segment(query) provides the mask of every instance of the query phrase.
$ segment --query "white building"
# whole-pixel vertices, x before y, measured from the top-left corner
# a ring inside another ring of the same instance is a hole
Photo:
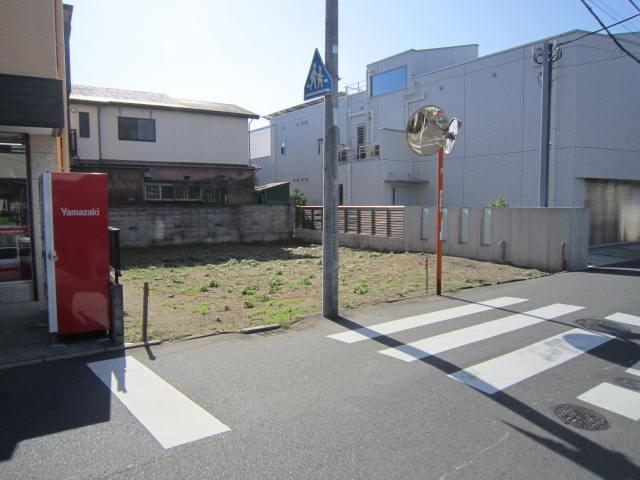
[[[436,157],[418,158],[407,148],[404,130],[412,113],[426,104],[440,105],[448,114],[465,120],[455,151],[447,157],[445,171],[445,206],[485,206],[501,195],[512,207],[534,207],[539,205],[542,83],[538,52],[545,40],[554,41],[562,55],[553,63],[551,104],[548,194],[550,207],[590,207],[592,216],[591,243],[640,240],[640,129],[640,66],[618,49],[606,35],[591,35],[577,40],[587,32],[577,30],[479,58],[476,45],[426,50],[411,50],[367,65],[366,88],[356,92],[349,91],[339,99],[339,122],[341,151],[339,155],[339,186],[342,203],[354,205],[388,204],[435,205]],[[323,106],[320,99],[268,115],[271,121],[271,159],[260,159],[259,183],[290,180],[293,188],[299,188],[313,205],[322,203],[322,162]],[[640,47],[628,34],[617,36],[637,56]]]
[[[249,145],[248,118],[259,118],[256,114],[235,105],[174,98],[164,94],[74,85],[70,97],[70,122],[72,135],[73,169],[80,171],[103,171],[109,174],[110,205],[125,205],[146,202],[194,202],[228,204],[232,205],[254,203],[254,170],[249,161]]]

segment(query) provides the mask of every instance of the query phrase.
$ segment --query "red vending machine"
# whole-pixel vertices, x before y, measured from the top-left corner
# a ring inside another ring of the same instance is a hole
[[[42,177],[43,225],[45,249],[46,281],[50,333],[61,335],[110,329],[110,290],[107,175],[102,173],[57,173],[45,172]]]

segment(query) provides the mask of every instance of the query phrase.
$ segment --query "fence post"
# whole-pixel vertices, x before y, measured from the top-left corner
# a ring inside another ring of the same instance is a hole
[[[373,208],[371,210],[371,235],[374,236],[376,235],[376,210],[377,209]]]
[[[391,237],[391,216],[390,209],[387,208],[386,212],[387,220],[386,222],[387,226],[387,237]]]
[[[144,344],[148,343],[148,308],[149,290],[149,286],[148,282],[144,282],[143,297],[143,309],[142,334]]]
[[[344,233],[348,233],[348,212],[349,212],[348,208],[343,208],[345,209],[340,209],[343,213],[344,229]]]
[[[311,213],[311,229],[314,230],[315,230],[315,209],[313,208],[310,209]]]
[[[357,214],[357,234],[361,234],[361,209],[359,208],[356,210]]]
[[[425,292],[428,296],[428,257],[425,251]]]

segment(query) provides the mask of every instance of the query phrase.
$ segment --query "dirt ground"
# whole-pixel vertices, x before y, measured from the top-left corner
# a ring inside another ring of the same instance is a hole
[[[191,245],[134,249],[124,249],[122,253],[125,300],[125,329],[127,342],[141,340],[143,284],[149,281],[149,338],[176,339],[201,333],[235,331],[248,326],[267,324],[279,324],[284,327],[305,315],[321,311],[321,245],[283,244],[255,244]],[[420,253],[395,254],[340,248],[340,306],[346,309],[393,300],[425,295],[425,255]],[[544,272],[454,257],[444,257],[443,291],[452,292],[466,287],[542,276]],[[435,294],[435,258],[429,254],[429,294]]]

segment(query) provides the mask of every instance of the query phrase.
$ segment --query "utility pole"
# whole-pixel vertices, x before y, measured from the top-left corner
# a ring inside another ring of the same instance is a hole
[[[542,73],[542,105],[540,159],[539,205],[539,207],[548,207],[549,160],[551,103],[551,91],[552,63],[553,46],[551,42],[545,42],[543,46]]]
[[[338,91],[338,0],[326,0],[325,35],[325,56],[326,66],[334,83],[333,93],[324,97],[324,162],[323,166],[324,180],[323,207],[323,316],[327,318],[337,318],[339,309],[338,290],[338,271],[339,267],[338,258],[337,222],[338,210],[337,155],[338,129],[337,125]]]

